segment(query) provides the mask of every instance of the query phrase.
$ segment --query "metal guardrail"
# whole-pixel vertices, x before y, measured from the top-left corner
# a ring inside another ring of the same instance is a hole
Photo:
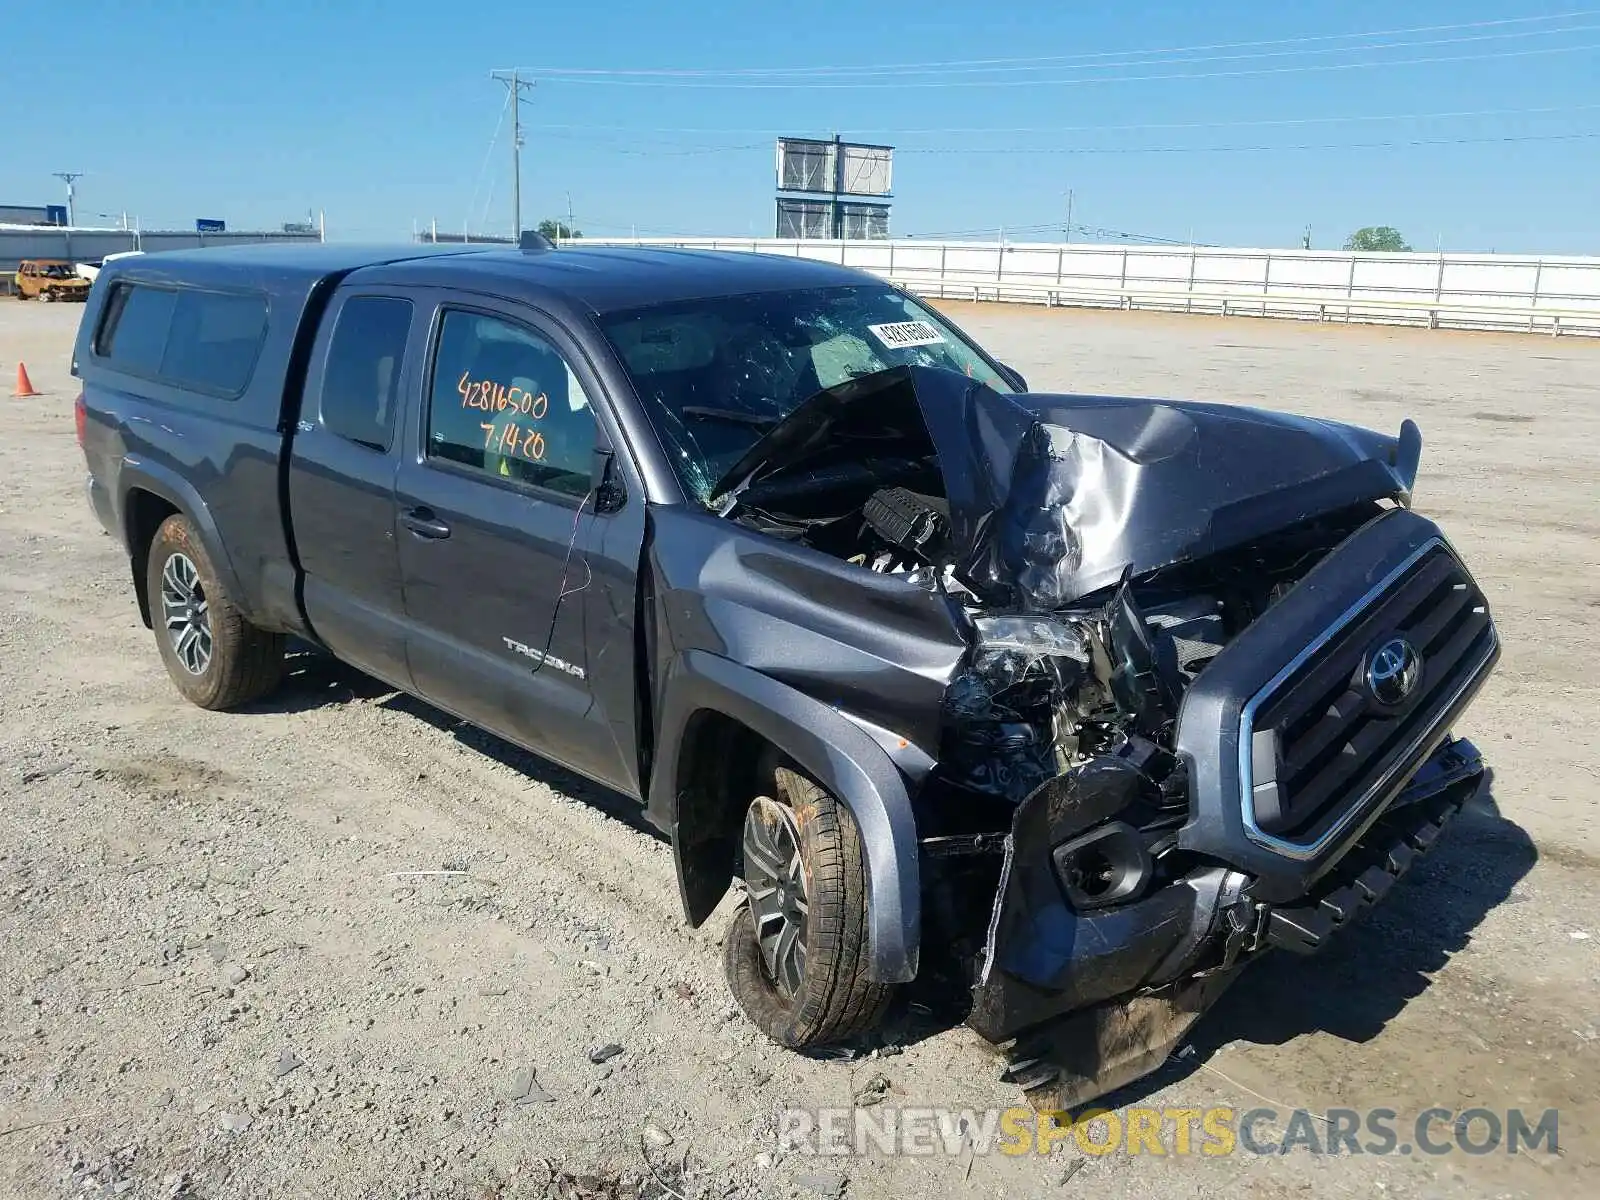
[[[737,250],[810,258],[864,269],[922,296],[1129,309],[1560,334],[1600,335],[1600,258],[1448,254],[1390,254],[1264,249],[1028,243],[682,238],[584,239],[585,243]]]
[[[1334,298],[1267,292],[1251,295],[1197,290],[1165,291],[1127,289],[1098,289],[1023,283],[977,283],[890,276],[889,281],[917,295],[927,297],[1020,302],[1043,302],[1046,306],[1138,309],[1238,316],[1299,317],[1362,323],[1388,321],[1442,328],[1442,319],[1455,318],[1452,327],[1477,319],[1485,329],[1515,325],[1529,332],[1600,334],[1600,314],[1591,310],[1540,308],[1369,298]]]

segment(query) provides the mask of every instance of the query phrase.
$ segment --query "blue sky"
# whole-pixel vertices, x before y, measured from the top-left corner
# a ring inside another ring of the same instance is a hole
[[[1519,0],[1124,3],[809,0],[805,3],[474,3],[145,0],[137,6],[78,0],[69,21],[48,4],[11,5],[4,22],[9,53],[0,159],[0,203],[60,202],[56,170],[79,170],[79,220],[125,211],[148,227],[190,227],[195,217],[224,217],[232,228],[269,227],[325,209],[331,238],[409,237],[413,222],[504,233],[510,226],[510,165],[503,89],[489,71],[522,67],[540,80],[524,101],[523,224],[572,209],[585,232],[771,234],[774,136],[839,133],[897,145],[892,227],[897,236],[1008,229],[1007,237],[1053,237],[1072,188],[1075,221],[1089,227],[1232,245],[1295,246],[1308,222],[1315,246],[1337,245],[1357,225],[1395,224],[1416,247],[1600,254],[1600,6]]]

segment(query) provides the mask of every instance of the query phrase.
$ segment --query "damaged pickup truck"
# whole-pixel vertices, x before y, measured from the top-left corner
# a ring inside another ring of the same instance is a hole
[[[278,685],[288,634],[634,799],[673,845],[687,919],[699,925],[737,888],[725,959],[732,991],[753,1021],[779,1043],[804,1050],[863,1036],[883,1020],[896,986],[936,969],[960,979],[972,1028],[1009,1052],[1011,1078],[1045,1103],[1070,1106],[1147,1074],[1248,962],[1273,947],[1310,953],[1386,893],[1484,780],[1484,765],[1450,729],[1498,660],[1498,638],[1483,594],[1438,527],[1409,509],[1422,443],[1410,421],[1393,437],[1329,422],[1217,405],[1035,393],[940,315],[877,279],[822,263],[753,255],[532,245],[511,250],[283,248],[167,254],[107,266],[78,338],[79,425],[95,512],[127,548],[140,609],[181,692],[211,709],[244,706]]]

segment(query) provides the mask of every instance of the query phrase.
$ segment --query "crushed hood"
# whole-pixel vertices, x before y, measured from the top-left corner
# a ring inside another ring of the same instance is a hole
[[[1319,515],[1384,498],[1408,503],[1421,451],[1420,431],[1407,419],[1396,438],[1335,422],[1233,406],[1162,400],[1038,393],[1006,395],[956,372],[924,367],[897,367],[820,391],[760,438],[713,490],[726,512],[743,492],[777,476],[850,459],[936,454],[949,508],[956,576],[987,601],[1050,610],[1133,574],[1200,558]]]

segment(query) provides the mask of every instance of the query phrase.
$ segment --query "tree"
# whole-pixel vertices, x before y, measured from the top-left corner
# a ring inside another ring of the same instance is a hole
[[[583,236],[581,231],[569,226],[564,222],[552,219],[545,219],[539,223],[537,230],[541,235],[553,242],[575,239]]]
[[[1409,252],[1413,249],[1404,239],[1399,231],[1388,226],[1358,228],[1345,242],[1344,249],[1348,251]]]

